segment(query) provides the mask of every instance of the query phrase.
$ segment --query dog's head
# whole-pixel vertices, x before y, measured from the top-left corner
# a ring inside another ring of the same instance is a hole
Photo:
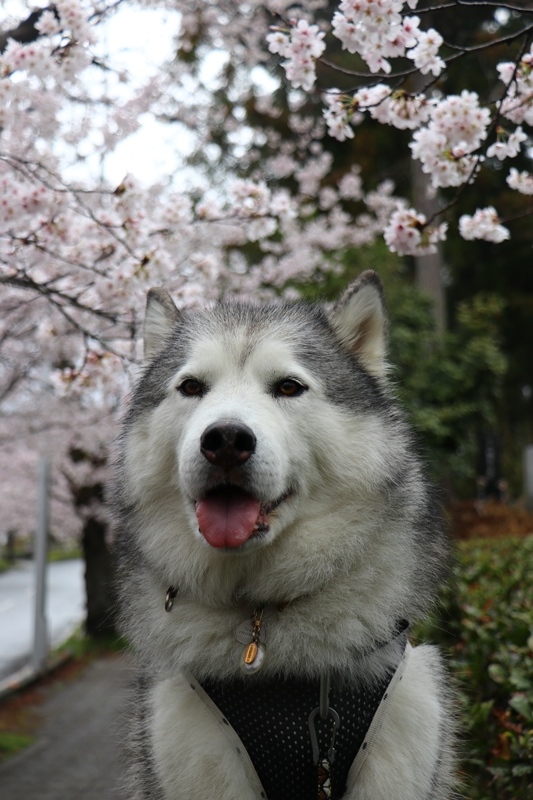
[[[386,482],[394,465],[394,442],[383,433],[383,421],[391,412],[384,385],[386,320],[381,284],[375,273],[367,271],[352,284],[332,309],[296,303],[261,306],[225,304],[197,312],[178,311],[167,292],[152,289],[148,296],[145,326],[146,371],[134,396],[129,416],[130,442],[125,458],[132,502],[161,509],[180,508],[176,526],[187,527],[190,535],[222,552],[246,553],[269,544],[298,520],[304,526],[309,518],[323,527],[339,513],[339,505]]]

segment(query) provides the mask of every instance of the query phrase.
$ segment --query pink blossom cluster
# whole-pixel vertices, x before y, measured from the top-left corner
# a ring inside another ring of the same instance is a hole
[[[509,187],[525,195],[533,195],[533,174],[523,171],[519,171],[512,167],[506,180]]]
[[[500,63],[497,67],[500,79],[508,89],[499,107],[500,113],[513,122],[519,124],[524,123],[528,125],[533,125],[533,44],[529,51],[521,59],[518,65],[512,62]]]
[[[53,211],[53,206],[58,206],[54,194],[41,184],[33,184],[15,180],[13,175],[5,172],[0,171],[0,224],[1,228],[10,230],[13,235],[23,236],[36,225],[45,224],[49,216]]]
[[[353,110],[353,103],[344,95],[336,93],[328,93],[324,95],[324,100],[326,107],[323,112],[323,115],[327,125],[329,135],[340,141],[344,141],[348,138],[354,138],[354,131],[350,124],[356,123],[362,120],[361,114],[354,115]]]
[[[233,207],[236,214],[246,217],[266,215],[269,211],[270,191],[264,183],[257,183],[250,180],[238,180],[233,183],[231,190],[233,198]]]
[[[38,31],[44,36],[52,36],[61,32],[61,26],[60,21],[54,12],[50,10],[45,10],[40,16],[35,26]],[[85,26],[85,18],[82,21]]]
[[[355,166],[348,172],[344,174],[338,183],[338,190],[340,198],[348,200],[361,200],[363,196],[362,185],[362,181],[359,168]]]
[[[250,180],[236,180],[231,187],[230,197],[224,209],[219,209],[221,219],[225,217],[240,219],[244,225],[242,229],[249,241],[257,241],[268,237],[275,233],[279,226],[279,218],[288,219],[294,217],[296,213],[295,206],[288,192],[282,189],[273,192],[262,182],[258,183]]]
[[[6,75],[23,70],[33,73],[44,73],[48,66],[50,54],[47,48],[35,43],[27,44],[21,44],[10,38],[3,53],[0,57],[0,71]]]
[[[401,13],[404,3],[400,0],[341,0],[338,11],[333,14],[332,29],[334,34],[341,42],[344,49],[353,54],[358,53],[368,65],[372,73],[380,71],[390,72],[391,66],[387,58],[405,54],[406,48],[416,45],[416,39],[413,34],[414,28],[405,29]]]
[[[59,25],[62,30],[68,32],[74,41],[86,43],[94,43],[95,39],[92,28],[88,20],[87,9],[80,0],[55,0],[54,5],[59,15]]]
[[[88,391],[104,397],[112,386],[116,386],[116,376],[122,375],[122,366],[121,359],[115,354],[107,352],[100,347],[91,347],[85,351],[83,361],[78,368],[74,366],[53,370],[50,375],[50,382],[58,397],[67,397],[72,400],[77,399],[82,400],[84,394]]]
[[[417,44],[406,53],[407,57],[413,60],[415,66],[419,69],[421,74],[425,75],[431,72],[435,76],[439,76],[445,67],[445,61],[437,54],[443,42],[443,38],[436,30],[420,31],[416,29]]]
[[[496,243],[499,243],[509,238],[510,234],[508,229],[501,224],[496,210],[492,207],[488,207],[483,209],[479,209],[472,215],[462,215],[459,220],[459,229],[462,237],[467,240],[480,239]]]
[[[290,31],[276,29],[266,37],[270,52],[279,54],[286,59],[283,63],[288,79],[295,88],[301,87],[308,91],[313,87],[316,78],[315,61],[321,56],[325,49],[323,39],[325,35],[316,25],[310,25],[304,18],[293,22]]]
[[[332,90],[325,93],[323,115],[329,135],[342,142],[354,136],[353,126],[361,123],[363,111],[382,124],[414,131],[410,145],[413,158],[420,161],[423,172],[427,174],[433,190],[450,187],[458,187],[475,179],[486,157],[501,160],[517,156],[528,135],[520,125],[533,123],[533,45],[518,63],[511,62],[499,64],[496,71],[507,88],[505,96],[497,105],[497,111],[519,126],[511,133],[499,127],[497,141],[487,146],[486,141],[492,120],[490,108],[483,106],[477,93],[466,89],[459,95],[440,96],[437,92],[426,91],[411,93],[380,83],[363,86],[351,96]],[[406,9],[416,9],[418,0],[341,0],[332,18],[331,30],[348,52],[359,55],[367,64],[371,73],[382,71],[388,75],[391,71],[391,58],[408,57],[421,75],[439,76],[446,66],[440,54],[444,38],[433,28],[420,30],[422,17],[406,15]],[[526,192],[530,184],[525,175],[519,177],[515,170],[509,175],[508,186]],[[419,251],[434,244],[426,230],[423,240],[415,246]],[[417,226],[405,225],[401,225],[410,241],[416,238]],[[432,237],[444,238],[446,230],[440,225]],[[280,31],[277,46],[283,48],[287,34]],[[393,243],[398,237],[390,231],[396,228],[389,226],[387,236]],[[309,90],[315,82],[309,79],[303,88]],[[271,34],[270,41],[274,42],[275,34]],[[459,230],[469,230],[466,224]],[[418,221],[421,231],[426,228]]]
[[[521,144],[527,140],[527,136],[519,125],[511,134],[507,134],[504,130],[500,130],[497,141],[488,148],[486,154],[488,158],[495,157],[501,161],[507,158],[513,158],[520,152]]]
[[[429,175],[433,188],[458,186],[472,179],[480,162],[480,156],[476,154],[486,136],[491,114],[487,108],[480,107],[478,94],[464,90],[458,95],[451,95],[432,105],[428,124],[414,132],[411,147],[413,157],[420,160],[424,172]]]
[[[36,26],[43,37],[26,45],[9,38],[6,48],[0,57],[0,75],[6,76],[16,72],[23,71],[33,75],[45,84],[60,71],[66,79],[71,79],[91,61],[86,48],[95,41],[93,30],[87,19],[87,13],[80,0],[58,0],[54,5],[55,12],[48,9],[41,15]],[[68,47],[64,46],[68,41]]]
[[[385,84],[379,83],[369,87],[364,87],[356,92],[353,99],[357,108],[368,113],[368,114],[382,124],[387,124],[399,129],[415,129],[427,122],[431,114],[431,103],[424,94],[417,94],[413,95],[401,90],[393,91]]]
[[[348,52],[360,55],[372,73],[382,71],[388,74],[391,70],[390,58],[405,57],[411,58],[423,75],[431,72],[436,76],[440,74],[445,65],[438,52],[443,40],[436,30],[420,31],[420,17],[401,16],[406,4],[412,9],[416,8],[417,0],[410,0],[406,3],[401,0],[342,0],[332,19],[332,31]]]
[[[333,158],[330,152],[325,150],[320,145],[311,149],[311,152],[307,160],[296,170],[295,174],[298,184],[300,194],[312,198],[318,194],[322,180],[327,176],[331,168],[333,162]]]
[[[435,253],[438,242],[446,240],[447,223],[443,223],[437,226],[428,226],[425,215],[417,212],[412,208],[400,207],[390,215],[389,222],[384,231],[384,238],[390,250],[401,255],[420,256]]]

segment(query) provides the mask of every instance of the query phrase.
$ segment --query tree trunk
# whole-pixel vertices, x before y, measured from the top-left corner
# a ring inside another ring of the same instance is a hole
[[[443,257],[442,245],[438,242],[436,254],[415,257],[416,280],[420,289],[430,296],[433,304],[433,313],[438,334],[442,336],[446,329],[447,324],[446,303],[444,284],[445,267]],[[411,177],[413,201],[414,208],[425,215],[428,220],[438,209],[438,200],[434,193],[430,193],[430,186],[427,174],[423,172],[420,161],[411,158]],[[411,90],[415,93],[424,91],[428,79],[418,71],[411,79]],[[431,13],[425,16],[425,28],[429,27],[431,23]]]
[[[433,306],[433,313],[437,332],[441,335],[446,331],[446,300],[443,279],[445,272],[441,243],[438,243],[436,253],[428,255],[415,257],[416,280],[420,289],[430,296]],[[411,164],[411,175],[414,206],[416,210],[424,214],[429,219],[437,209],[437,203],[435,199],[428,195],[428,179],[419,162],[412,159]]]
[[[84,523],[82,537],[82,545],[85,561],[85,579],[87,598],[87,613],[85,626],[87,634],[94,637],[101,637],[115,634],[115,628],[114,567],[114,560],[106,539],[108,524],[92,517],[88,517]]]
[[[115,567],[114,556],[107,540],[109,525],[105,508],[105,487],[107,459],[107,450],[96,448],[92,451],[82,446],[73,444],[69,449],[69,455],[72,462],[72,467],[69,473],[65,472],[70,489],[74,506],[83,523],[82,532],[82,546],[85,562],[85,576],[87,607],[87,613],[85,627],[87,634],[94,637],[103,637],[115,634],[115,611],[116,607],[114,589]],[[80,465],[82,469],[80,474],[76,476],[76,465]],[[88,475],[85,468],[86,464],[92,468]]]

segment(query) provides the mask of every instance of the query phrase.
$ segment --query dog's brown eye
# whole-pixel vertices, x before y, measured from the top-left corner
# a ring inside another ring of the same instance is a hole
[[[307,390],[307,387],[295,379],[286,378],[278,382],[275,386],[275,393],[277,396],[290,397],[295,397],[300,395]]]
[[[199,381],[195,379],[186,379],[179,385],[178,389],[182,395],[190,397],[197,396],[202,396],[205,390],[205,386]]]

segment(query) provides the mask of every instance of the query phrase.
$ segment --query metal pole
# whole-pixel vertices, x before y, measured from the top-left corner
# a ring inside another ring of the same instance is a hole
[[[32,669],[37,672],[41,671],[45,666],[48,652],[48,641],[46,611],[46,578],[49,520],[49,489],[50,475],[49,464],[45,458],[41,458],[39,464],[38,487],[37,524],[36,530],[34,548],[35,570],[35,607],[34,630],[34,644],[32,662]]]

